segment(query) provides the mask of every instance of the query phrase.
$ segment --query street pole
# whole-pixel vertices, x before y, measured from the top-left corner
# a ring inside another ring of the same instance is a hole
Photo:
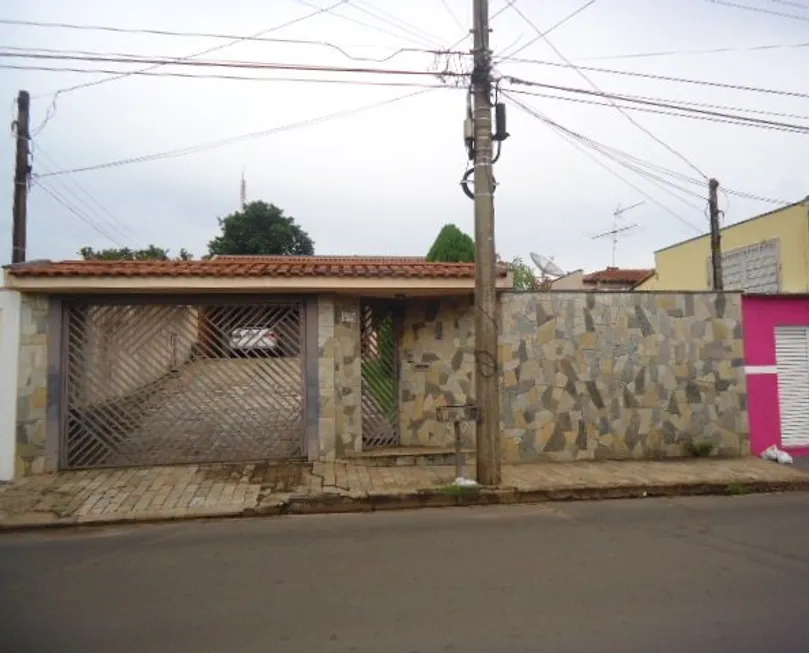
[[[710,238],[713,288],[716,291],[723,291],[723,280],[721,254],[721,238],[719,220],[719,214],[717,192],[720,183],[715,179],[709,179],[709,202],[710,224]]]
[[[474,136],[474,205],[475,227],[475,355],[476,363],[475,388],[478,410],[476,458],[477,481],[483,485],[499,485],[501,478],[499,387],[497,336],[496,256],[495,250],[492,157],[491,54],[489,50],[489,0],[473,0],[474,68],[472,76]]]
[[[28,185],[30,173],[29,156],[29,145],[30,132],[29,119],[30,97],[28,91],[20,91],[17,100],[17,118],[14,124],[16,135],[16,154],[14,180],[13,209],[12,263],[20,263],[26,260],[27,213],[27,203]]]

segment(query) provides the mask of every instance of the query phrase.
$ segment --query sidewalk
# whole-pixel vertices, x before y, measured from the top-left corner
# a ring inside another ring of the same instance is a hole
[[[461,488],[451,485],[455,473],[453,467],[380,467],[349,463],[213,465],[69,472],[24,478],[20,483],[0,486],[0,529],[155,521],[197,518],[360,511],[500,503],[528,503],[541,501],[702,494],[742,494],[752,492],[809,490],[809,474],[795,468],[753,458],[738,459],[696,459],[668,462],[631,461],[605,462],[547,463],[503,467],[503,484],[498,488]]]

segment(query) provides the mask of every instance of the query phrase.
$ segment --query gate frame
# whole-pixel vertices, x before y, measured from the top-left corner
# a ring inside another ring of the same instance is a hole
[[[50,298],[50,309],[48,355],[49,363],[49,391],[46,454],[46,470],[51,471],[75,471],[67,466],[67,444],[69,329],[68,311],[74,304],[133,306],[144,305],[179,305],[183,306],[264,304],[295,305],[299,308],[300,332],[300,360],[302,407],[301,456],[311,462],[319,459],[319,441],[317,411],[319,403],[318,370],[318,295],[309,294],[205,293],[173,294],[151,294],[145,293],[119,294],[94,293],[68,294]]]

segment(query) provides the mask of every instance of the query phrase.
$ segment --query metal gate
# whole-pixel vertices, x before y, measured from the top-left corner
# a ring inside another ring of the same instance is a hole
[[[384,446],[396,446],[400,443],[399,416],[398,411],[399,401],[398,328],[397,313],[394,303],[382,301],[364,301],[361,307],[361,368],[362,390],[361,398],[363,445],[363,449],[370,449]]]
[[[304,389],[303,310],[299,303],[271,303],[258,299],[239,303],[204,300],[197,303],[161,303],[73,302],[66,305],[64,340],[66,388],[60,465],[66,469],[296,458],[304,455]]]

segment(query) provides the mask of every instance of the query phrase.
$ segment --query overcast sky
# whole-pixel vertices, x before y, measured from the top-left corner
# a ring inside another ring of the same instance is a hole
[[[313,236],[318,254],[424,255],[442,224],[453,222],[472,233],[474,208],[458,187],[467,162],[462,140],[465,92],[449,86],[354,114],[175,157],[40,179],[29,196],[29,258],[74,259],[80,246],[155,245],[202,254],[217,231],[217,218],[238,209],[241,171],[246,170],[248,198],[276,203]],[[132,76],[60,94],[52,106],[54,91],[106,77],[102,74],[0,69],[0,86],[10,121],[18,89],[31,91],[36,173],[87,166],[196,146],[361,107],[415,92],[413,88],[277,81],[284,77],[440,85],[434,77],[164,66],[156,76]],[[623,217],[639,226],[618,242],[618,266],[652,266],[654,251],[706,229],[705,201],[651,181],[580,145],[576,147],[534,117],[510,105],[508,138],[496,168],[496,249],[507,259],[534,250],[553,257],[562,268],[594,270],[611,264],[612,242],[592,237],[611,228],[614,208],[646,201]],[[809,46],[750,50],[765,45],[793,46],[809,40],[809,8],[806,21],[751,12],[699,0],[598,0],[549,36],[560,53],[575,64],[808,93]],[[631,111],[636,122],[728,189],[791,202],[807,196],[804,135]],[[227,3],[186,0],[125,2],[110,0],[5,0],[0,8],[0,18],[249,36],[306,15],[336,0],[231,0]],[[325,41],[339,46],[353,57],[384,57],[401,48],[444,49],[460,39],[471,22],[471,0],[350,0],[336,9],[264,35],[268,38]],[[31,49],[184,57],[227,40],[0,25],[0,51],[31,54]],[[522,95],[517,97],[563,126],[603,144],[688,177],[700,177],[694,169],[611,107]],[[807,99],[584,71],[602,91],[718,105],[791,114],[809,114]],[[425,52],[404,52],[384,63],[355,61],[324,45],[254,42],[226,47],[202,59],[432,71],[436,57]],[[548,84],[592,90],[587,81],[567,67],[511,62],[498,65],[499,73]],[[7,130],[0,160],[0,262],[10,260],[13,137]],[[493,18],[491,44],[495,53],[514,51],[537,34],[513,8]],[[542,31],[584,4],[585,0],[516,0],[516,6]],[[146,65],[0,57],[0,65],[142,70]],[[729,195],[720,199],[729,224],[775,207]],[[519,53],[518,57],[555,63],[562,60],[540,39]],[[177,78],[164,73],[273,77],[272,81]],[[769,0],[737,0],[741,3],[800,15],[802,9]],[[502,84],[503,88],[562,95],[559,91]],[[676,50],[665,56],[626,58],[607,57]],[[706,188],[663,177],[699,194]],[[802,124],[800,117],[754,116]],[[730,48],[724,53],[682,53],[710,48]],[[492,15],[504,8],[505,0],[492,0]],[[651,198],[608,173],[603,164]],[[601,103],[597,97],[563,94]],[[46,193],[55,193],[72,211]]]

